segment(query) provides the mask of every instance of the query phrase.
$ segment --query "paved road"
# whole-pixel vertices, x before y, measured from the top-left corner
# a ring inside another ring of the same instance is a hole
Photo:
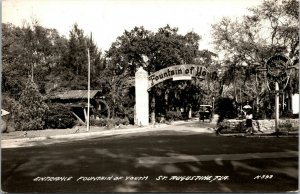
[[[227,137],[217,136],[213,133],[198,133],[197,128],[205,126],[210,128],[210,124],[194,123],[185,123],[156,131],[143,133],[119,135],[85,140],[30,147],[2,149],[2,190],[10,192],[145,192],[250,192],[275,192],[294,191],[298,189],[298,138],[288,137],[277,138],[273,137],[259,138]]]

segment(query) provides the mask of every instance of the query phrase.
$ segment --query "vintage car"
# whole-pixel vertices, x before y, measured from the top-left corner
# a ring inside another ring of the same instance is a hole
[[[212,119],[212,106],[210,105],[200,105],[199,114],[199,121],[201,121],[202,119],[203,123],[205,119],[208,119],[210,123]]]

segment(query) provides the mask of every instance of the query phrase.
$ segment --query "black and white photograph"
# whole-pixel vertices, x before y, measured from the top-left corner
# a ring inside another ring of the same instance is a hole
[[[1,28],[1,192],[6,193],[223,193],[299,193],[299,136],[299,0],[1,0],[2,21]]]

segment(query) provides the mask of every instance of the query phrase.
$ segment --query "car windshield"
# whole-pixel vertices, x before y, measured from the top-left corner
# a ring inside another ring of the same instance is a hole
[[[212,108],[208,105],[206,106],[200,106],[200,111],[210,111],[211,109]]]

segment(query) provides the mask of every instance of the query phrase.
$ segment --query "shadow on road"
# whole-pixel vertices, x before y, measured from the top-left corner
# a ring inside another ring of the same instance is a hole
[[[164,133],[152,132],[138,136],[126,135],[115,137],[99,138],[81,141],[28,148],[2,149],[2,190],[9,192],[137,192],[256,192],[277,192],[298,190],[298,157],[286,158],[253,159],[245,160],[220,160],[216,158],[209,161],[201,161],[193,160],[192,156],[196,155],[225,154],[258,153],[293,151],[298,151],[298,138],[274,138],[264,139],[221,137],[206,135],[178,133],[171,131],[165,131]],[[139,162],[139,158],[146,157],[171,157],[174,156],[191,156],[191,161],[162,163],[150,166]],[[229,180],[218,181],[196,180],[173,180],[174,176],[228,176]],[[69,181],[33,181],[37,177],[74,177]],[[83,177],[100,177],[123,177],[119,180],[85,181],[76,179]],[[273,175],[272,179],[253,179],[259,175]],[[132,177],[141,177],[145,180],[132,180]],[[156,180],[161,176],[167,176],[166,180]]]

